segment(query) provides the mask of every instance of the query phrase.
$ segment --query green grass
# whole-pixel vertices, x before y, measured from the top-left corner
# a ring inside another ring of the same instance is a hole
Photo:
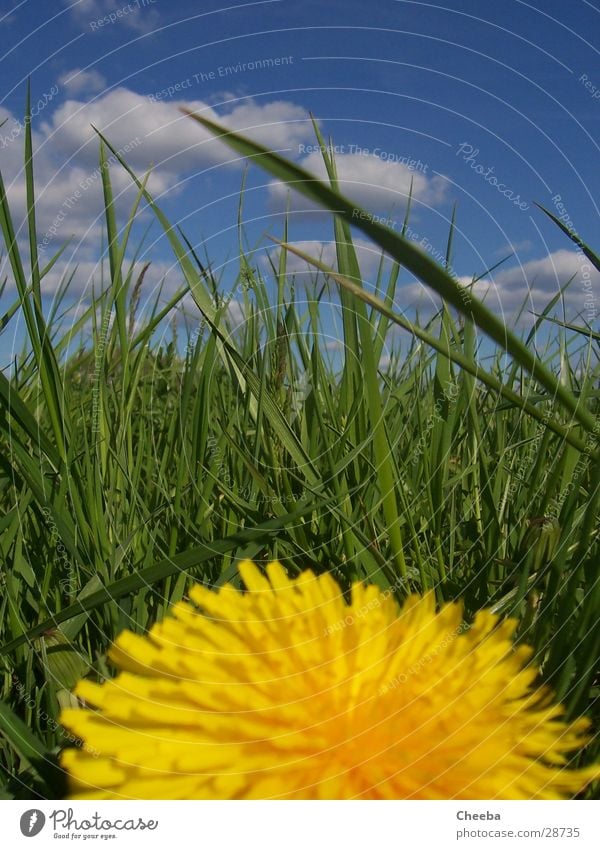
[[[330,224],[337,244],[337,271],[308,258],[321,273],[309,297],[299,300],[286,269],[287,249],[272,270],[277,296],[273,297],[254,253],[242,253],[234,289],[243,302],[246,321],[233,330],[217,283],[156,205],[139,178],[137,199],[126,221],[117,222],[108,168],[102,168],[106,214],[108,285],[68,333],[60,313],[68,278],[49,317],[42,312],[42,282],[55,260],[42,267],[38,261],[30,125],[25,122],[30,255],[20,256],[3,185],[0,189],[0,224],[18,298],[1,311],[0,328],[22,315],[29,341],[11,376],[0,375],[0,768],[0,791],[8,798],[38,795],[59,799],[65,790],[53,757],[68,741],[56,720],[77,678],[111,674],[105,659],[108,644],[124,627],[143,632],[184,595],[191,580],[217,585],[239,581],[236,564],[241,557],[282,560],[290,572],[331,570],[344,588],[357,578],[393,588],[398,597],[433,589],[439,601],[464,597],[469,614],[486,605],[520,620],[518,638],[533,645],[543,679],[555,688],[570,718],[586,712],[598,730],[599,585],[597,580],[600,479],[598,339],[583,328],[548,322],[558,295],[525,338],[519,338],[444,269],[392,230],[353,215],[354,205],[338,195],[334,159],[325,153],[329,188],[250,141],[226,134],[225,142],[326,207],[342,211]],[[127,262],[134,223],[141,203],[148,204],[167,235],[182,275],[180,292],[135,320],[142,282]],[[393,312],[400,264],[409,268],[444,299],[439,313],[421,325]],[[387,273],[383,264],[375,292],[363,289],[349,224],[350,219],[395,261]],[[205,316],[206,332],[189,331],[183,345],[156,342],[156,331],[172,318],[189,292]],[[324,330],[320,301],[338,292],[343,316],[343,359],[331,362],[318,339]],[[403,348],[385,370],[378,364],[393,332]],[[598,757],[598,738],[577,758],[582,764]],[[541,325],[553,330],[542,351],[534,347]],[[497,345],[483,356],[479,343],[484,333]],[[73,332],[81,332],[88,342],[73,354]],[[600,263],[590,247],[582,246],[597,268]],[[280,239],[293,251],[286,225]],[[108,141],[99,146],[104,164]]]

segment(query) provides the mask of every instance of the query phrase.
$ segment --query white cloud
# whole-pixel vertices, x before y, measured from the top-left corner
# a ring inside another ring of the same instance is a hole
[[[136,32],[145,33],[154,31],[158,26],[160,19],[159,11],[154,6],[155,0],[109,0],[63,0],[75,20],[86,30],[93,32],[101,31],[107,26],[122,25]]]
[[[529,251],[533,248],[533,242],[528,239],[515,242],[509,242],[505,244],[500,248],[495,251],[495,256],[501,257],[505,257],[510,254],[515,254],[515,255]]]
[[[589,266],[589,261],[576,251],[567,249],[560,249],[543,258],[529,261],[523,265],[501,270],[494,276],[494,284],[506,291],[524,291],[529,290],[552,295],[574,275],[580,275],[583,265]],[[594,272],[597,280],[599,272]],[[570,287],[576,286],[576,280]]]
[[[185,175],[214,165],[241,164],[225,145],[179,111],[178,106],[184,105],[263,141],[272,138],[279,147],[293,147],[302,139],[312,138],[312,128],[303,108],[283,100],[262,103],[246,100],[234,106],[225,114],[220,114],[202,101],[150,102],[148,98],[125,88],[118,88],[89,101],[71,98],[52,111],[49,104],[33,134],[38,234],[47,256],[68,238],[76,238],[76,261],[89,259],[97,253],[103,218],[102,180],[98,160],[99,140],[91,125],[101,130],[137,173],[141,174],[153,167],[148,187],[155,197],[183,190]],[[0,166],[6,178],[12,178],[7,189],[18,237],[23,240],[26,205],[25,183],[22,168],[23,128],[10,112],[0,108],[0,121],[5,117],[9,120],[0,131]],[[115,161],[111,174],[119,218],[131,202],[135,191],[129,176]],[[79,74],[71,72],[76,81]]]
[[[179,110],[185,107],[263,142],[267,142],[280,148],[292,148],[312,134],[310,122],[303,108],[286,101],[274,101],[263,103],[247,100],[235,106],[226,114],[219,114],[203,101],[150,101],[148,97],[122,87],[88,103],[71,99],[55,110],[50,121],[43,123],[43,131],[66,156],[77,155],[80,161],[97,162],[98,138],[93,128],[99,129],[117,150],[125,147],[137,139],[139,143],[127,157],[132,166],[144,170],[152,165],[176,173],[193,168],[230,161],[235,157],[224,144]]]
[[[58,79],[59,84],[70,96],[75,96],[83,92],[90,93],[96,93],[105,89],[107,84],[103,75],[96,70],[84,70],[76,68],[64,72]]]
[[[571,318],[586,313],[586,303],[593,298],[597,304],[600,299],[600,275],[582,255],[574,250],[560,249],[543,258],[531,260],[523,264],[501,269],[490,277],[478,281],[472,290],[477,297],[485,300],[486,305],[495,312],[501,314],[509,321],[525,304],[524,321],[531,320],[531,312],[540,312],[567,282],[571,277],[575,276],[565,295],[565,305]],[[427,311],[439,308],[439,300],[433,291],[417,280],[403,286],[400,291],[411,306]],[[462,277],[458,280],[464,285],[471,284],[472,277]]]
[[[41,287],[43,296],[50,299],[56,295],[65,277],[73,274],[73,280],[69,284],[68,294],[79,299],[82,304],[91,302],[92,298],[100,294],[102,280],[106,281],[109,276],[109,271],[106,260],[103,268],[103,261],[87,258],[78,260],[77,251],[73,257],[61,257],[42,281]],[[151,261],[144,275],[140,294],[139,309],[152,304],[156,297],[160,296],[161,303],[165,303],[185,283],[182,274],[176,262]],[[132,267],[131,288],[133,288],[148,260],[139,257]],[[123,266],[125,271],[129,270],[132,260],[127,258]],[[189,304],[193,312],[193,302],[190,298]],[[4,269],[4,263],[0,268]]]
[[[74,278],[59,306],[52,327],[57,333],[57,339],[70,336],[71,351],[75,350],[81,341],[85,343],[91,338],[94,322],[91,313],[83,320],[92,302],[93,296],[100,295],[102,276],[107,280],[108,268],[102,270],[101,263],[91,260],[69,263],[68,259],[61,258],[42,282],[42,293],[47,304],[54,301],[64,276],[74,274]],[[171,263],[153,262],[147,270],[140,291],[135,320],[132,328],[134,333],[146,325],[157,299],[161,307],[183,286],[181,271]],[[4,344],[0,356],[0,366],[4,367],[22,350],[24,327],[22,316],[18,314],[3,338]],[[181,300],[188,299],[187,310],[189,319],[193,326],[198,326],[200,314],[190,295]],[[139,260],[133,268],[132,289],[144,266],[144,260]],[[160,325],[156,332],[168,333],[169,318]],[[0,264],[0,277],[6,274],[6,258]],[[97,333],[101,323],[101,313],[98,307],[96,313]],[[102,303],[102,310],[106,305],[106,299]],[[81,326],[76,325],[82,319]],[[12,334],[12,349],[10,340]]]
[[[406,205],[412,180],[413,198],[428,206],[437,206],[444,202],[448,184],[444,178],[436,175],[430,177],[421,171],[412,170],[404,163],[385,160],[374,155],[365,155],[358,153],[337,153],[336,163],[340,191],[361,206],[390,213],[402,210]],[[327,181],[326,169],[321,154],[318,150],[307,155],[300,162],[301,166],[321,180]],[[272,181],[270,185],[271,200],[275,208],[285,208],[290,192],[288,186],[279,181]],[[291,205],[295,211],[316,208],[310,201],[293,192],[291,196]]]
[[[102,0],[63,0],[64,5],[68,7],[71,13],[75,15],[88,17],[93,15],[94,16],[100,13],[103,7]]]
[[[538,312],[545,307],[550,300],[569,279],[575,276],[565,295],[565,303],[573,316],[585,310],[585,291],[582,284],[589,282],[590,291],[595,294],[596,304],[600,296],[600,273],[594,269],[584,256],[574,250],[560,249],[543,258],[529,261],[521,265],[501,270],[493,276],[491,281],[482,280],[476,284],[475,291],[479,293],[487,292],[488,304],[493,307],[495,301],[508,313],[514,312],[527,299],[526,309]]]
[[[299,143],[313,138],[314,132],[311,122],[304,108],[284,100],[271,101],[262,105],[251,99],[248,99],[236,106],[220,120],[230,128],[241,132],[268,147],[282,151],[297,149]]]

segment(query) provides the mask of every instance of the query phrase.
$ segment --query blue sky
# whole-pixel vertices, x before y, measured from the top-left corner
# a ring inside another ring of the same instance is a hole
[[[437,259],[444,254],[451,211],[457,205],[457,234],[451,266],[465,282],[511,252],[514,256],[478,285],[493,307],[509,317],[526,297],[534,310],[544,304],[572,274],[577,274],[566,302],[570,314],[596,324],[600,277],[586,267],[567,239],[534,207],[535,200],[568,219],[582,237],[598,249],[600,74],[599,50],[600,8],[588,0],[555,0],[433,3],[396,0],[269,1],[248,3],[87,0],[50,3],[26,1],[1,3],[2,80],[0,164],[18,227],[23,215],[22,116],[26,79],[32,79],[38,196],[38,230],[47,260],[70,237],[70,246],[44,284],[49,303],[65,269],[78,265],[72,284],[73,302],[86,301],[99,281],[102,197],[97,168],[98,145],[90,124],[101,128],[139,174],[153,166],[150,185],[166,212],[223,274],[223,289],[231,288],[237,253],[235,219],[243,166],[177,110],[185,104],[269,144],[319,174],[323,174],[308,114],[336,144],[342,190],[398,229],[412,178],[415,196],[410,236]],[[249,172],[244,214],[250,243],[267,244],[266,233],[280,234],[287,202],[291,209],[291,239],[333,261],[330,221],[254,167]],[[164,274],[169,292],[180,281],[156,224],[147,235],[143,257],[152,261],[143,294],[150,299]],[[425,308],[430,296],[406,274],[396,302],[399,309]],[[117,165],[111,169],[121,216],[133,199],[129,179]],[[364,280],[372,282],[378,258],[358,233]],[[0,340],[3,359],[16,343],[12,325]],[[1,313],[14,296],[9,272]],[[153,219],[146,210],[138,221],[140,236]]]

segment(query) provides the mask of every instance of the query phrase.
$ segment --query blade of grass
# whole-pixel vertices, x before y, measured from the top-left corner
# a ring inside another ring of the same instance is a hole
[[[585,451],[585,442],[573,435],[570,429],[547,417],[534,406],[525,401],[521,396],[503,384],[489,372],[457,350],[450,350],[433,335],[388,308],[385,303],[319,261],[290,244],[281,246],[318,268],[372,306],[387,315],[389,319],[425,342],[431,347],[445,355],[456,364],[511,402],[525,411],[529,415],[545,424],[552,430],[580,451]]]
[[[251,159],[278,179],[293,186],[294,190],[333,212],[361,230],[398,262],[410,270],[414,275],[465,316],[471,318],[478,327],[518,362],[588,431],[594,431],[594,419],[560,383],[518,337],[507,328],[506,324],[429,256],[393,230],[375,220],[371,214],[326,185],[305,170],[263,146],[187,109],[181,110],[240,154]]]

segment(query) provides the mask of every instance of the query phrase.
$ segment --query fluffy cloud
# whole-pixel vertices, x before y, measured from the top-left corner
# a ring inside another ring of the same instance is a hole
[[[287,101],[273,101],[264,103],[248,100],[237,105],[225,114],[219,114],[203,101],[153,101],[126,88],[118,88],[91,102],[69,100],[54,111],[51,120],[43,124],[42,131],[65,156],[77,156],[78,161],[97,162],[98,138],[93,128],[99,129],[117,149],[128,147],[137,141],[127,158],[133,167],[143,170],[153,166],[175,173],[202,166],[227,162],[235,158],[222,143],[179,110],[183,106],[265,143],[268,138],[273,146],[291,148],[311,135],[312,131],[304,109]]]
[[[103,27],[97,25],[97,22],[109,18],[105,25],[118,24],[142,34],[154,31],[158,26],[160,18],[159,12],[152,6],[157,0],[113,0],[63,0],[63,4],[68,7],[74,20],[86,30],[91,32],[100,31]]]
[[[61,257],[44,277],[42,281],[42,292],[49,300],[58,294],[66,279],[72,277],[68,290],[68,294],[71,300],[75,300],[83,306],[100,294],[100,282],[109,278],[108,261],[85,258],[77,261]],[[151,306],[156,298],[160,298],[160,303],[166,303],[184,284],[184,278],[176,262],[154,261],[150,262],[144,273],[142,289],[139,302],[140,309]],[[126,258],[123,267],[125,271],[132,270],[131,279],[132,289],[147,264],[147,260]],[[185,296],[188,311],[194,315],[197,311],[192,297]],[[4,258],[0,268],[0,273],[5,272],[8,266]]]
[[[600,298],[600,274],[575,250],[562,249],[549,254],[546,258],[536,259],[496,272],[492,277],[479,280],[471,290],[477,297],[484,300],[487,306],[510,322],[525,302],[525,311],[521,320],[526,323],[532,320],[531,312],[540,312],[571,277],[575,277],[565,295],[565,305],[571,318],[581,314],[589,320],[591,315],[597,315]],[[405,271],[397,290],[394,308],[398,313],[418,311],[425,318],[439,309],[441,301],[432,289],[414,278],[407,280]],[[367,285],[373,283],[380,263],[381,253],[377,247],[365,240],[357,239],[355,245],[363,280]],[[300,250],[333,268],[337,267],[335,243],[312,240],[292,243]],[[288,253],[287,267],[288,273],[307,283],[314,280],[320,274],[314,267],[293,254]],[[458,281],[464,286],[471,286],[472,276],[459,276]],[[271,252],[272,261],[277,265],[279,248]],[[266,261],[262,270],[267,269]],[[595,306],[589,306],[595,300]]]
[[[75,96],[83,92],[90,93],[96,93],[101,91],[106,88],[106,79],[96,70],[84,70],[76,68],[64,72],[58,79],[59,84],[70,96]]]
[[[584,265],[589,267],[588,261],[579,253],[574,250],[560,249],[543,258],[529,261],[523,265],[501,270],[495,275],[494,280],[495,285],[508,292],[529,290],[551,296],[574,275],[580,276]],[[594,278],[597,283],[599,274],[594,270]],[[570,287],[577,286],[577,279]]]
[[[570,317],[592,313],[592,308],[588,306],[595,299],[595,316],[600,298],[600,275],[582,255],[574,250],[560,249],[543,258],[531,260],[523,264],[500,270],[491,277],[479,280],[472,289],[477,298],[484,299],[488,307],[510,319],[525,305],[524,321],[531,319],[531,312],[540,312],[567,282],[574,277],[565,295],[565,305]],[[439,301],[433,292],[421,283],[416,281],[403,286],[402,291],[412,306],[425,310],[438,309]],[[462,277],[459,281],[464,285],[470,284],[472,278]]]
[[[142,173],[152,166],[149,189],[156,197],[182,189],[185,173],[216,165],[241,164],[224,145],[179,111],[179,105],[188,107],[265,142],[269,137],[277,147],[289,148],[312,136],[312,128],[303,108],[283,100],[262,103],[246,100],[234,106],[225,114],[219,114],[203,101],[151,102],[148,98],[123,87],[89,101],[72,97],[52,111],[53,103],[48,104],[34,133],[37,217],[39,241],[47,256],[68,238],[74,237],[74,251],[77,261],[92,259],[98,249],[103,217],[102,182],[98,159],[98,138],[92,126],[99,128],[137,172]],[[0,108],[0,120],[7,119],[0,136],[0,165],[7,181],[7,190],[19,239],[25,239],[26,196],[22,162],[23,128],[12,114]],[[123,169],[114,166],[111,176],[119,216],[130,204],[135,191],[130,179]],[[76,69],[62,76],[76,87],[95,83],[85,73]]]
[[[518,254],[530,251],[534,246],[532,241],[528,239],[515,242],[508,242],[494,252],[494,255],[498,257],[505,257],[510,254],[518,255]]]
[[[600,273],[596,271],[582,254],[574,250],[560,249],[543,258],[529,261],[523,264],[499,271],[491,281],[483,280],[476,284],[476,293],[485,294],[487,299],[492,298],[489,305],[494,306],[494,301],[500,304],[507,313],[514,313],[527,300],[526,309],[536,312],[541,311],[551,299],[572,277],[574,278],[565,295],[565,303],[572,316],[589,311],[585,304],[594,298],[597,305],[600,298]]]
[[[437,206],[444,202],[448,184],[444,178],[436,175],[428,176],[425,170],[417,170],[401,162],[384,159],[372,154],[350,153],[341,152],[335,155],[340,191],[361,206],[389,213],[404,209],[412,183],[413,198],[428,206]],[[326,169],[320,152],[316,151],[305,156],[299,164],[321,180],[327,181]],[[289,188],[279,181],[272,181],[270,185],[271,202],[276,209],[285,208],[290,194]],[[291,205],[294,210],[314,209],[314,205],[308,200],[294,192],[291,196]]]
[[[56,314],[53,323],[53,332],[57,333],[56,340],[67,337],[71,351],[76,350],[82,341],[85,345],[91,337],[94,325],[93,317],[88,311],[93,301],[100,293],[100,281],[109,277],[108,268],[93,260],[85,260],[70,264],[61,258],[42,281],[42,291],[48,302],[55,300]],[[134,333],[145,326],[157,300],[162,307],[184,285],[180,270],[173,263],[153,262],[146,270],[139,296],[133,329]],[[3,335],[0,351],[0,366],[5,367],[22,351],[25,330],[22,314],[17,313]],[[190,294],[181,299],[186,302],[186,311],[188,322],[192,328],[198,327],[201,316]],[[132,289],[146,264],[142,261],[138,261],[133,265]],[[66,278],[69,282],[72,274],[73,279],[59,305],[57,295]],[[170,316],[154,332],[169,334]],[[0,276],[4,277],[6,273],[6,259],[0,263]],[[99,306],[96,310],[96,328],[101,324],[101,311]],[[128,259],[124,265],[127,269],[132,261]],[[181,306],[176,315],[181,319]]]

